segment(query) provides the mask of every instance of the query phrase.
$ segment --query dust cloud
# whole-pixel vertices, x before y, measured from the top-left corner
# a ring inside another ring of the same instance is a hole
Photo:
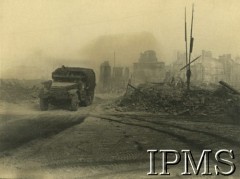
[[[131,66],[133,62],[137,62],[138,59],[140,55],[140,53],[146,50],[151,49],[157,51],[158,53],[160,48],[158,42],[154,35],[148,32],[140,32],[142,33],[122,34],[109,35],[101,36],[99,37],[87,45],[81,50],[81,54],[85,56],[89,61],[92,64],[88,64],[96,69],[97,69],[100,63],[106,60],[108,60],[112,66],[113,64],[114,66],[114,51],[115,53],[115,65],[118,66]],[[160,55],[159,52],[158,55]]]
[[[26,57],[19,60],[19,63],[14,63],[9,67],[2,70],[1,77],[4,78],[29,79],[43,79],[43,80],[51,78],[51,72],[58,67],[63,65],[68,66],[76,66],[80,67],[93,68],[98,74],[99,64],[108,59],[112,66],[114,62],[114,51],[115,53],[115,65],[120,66],[131,66],[133,62],[135,62],[138,60],[140,53],[146,50],[151,49],[155,50],[159,52],[159,44],[154,35],[148,32],[140,32],[138,33],[126,33],[100,36],[88,43],[77,51],[77,55],[69,55],[69,58],[65,57],[57,57],[48,55],[47,51],[41,50],[36,50],[34,51]],[[160,53],[156,54],[160,57]]]
[[[44,0],[4,1],[0,1],[0,62],[0,78],[12,78],[29,79],[50,78],[53,70],[59,66],[63,65],[70,66],[93,67],[96,69],[101,61],[109,60],[111,65],[113,65],[113,53],[116,52],[116,65],[129,65],[138,59],[140,53],[145,50],[152,49],[156,51],[158,59],[167,63],[176,61],[176,51],[184,51],[184,9],[187,8],[187,21],[189,22],[191,18],[191,9],[192,3],[195,3],[194,19],[194,28],[193,35],[195,39],[193,56],[198,56],[202,50],[211,50],[214,56],[230,53],[234,57],[239,55],[240,37],[238,34],[240,27],[239,23],[240,13],[239,9],[240,1],[236,0],[227,1],[221,0],[206,0],[202,1],[190,0],[169,1],[165,0],[114,0],[116,1],[106,0],[101,1],[95,0],[90,1],[82,0],[56,0],[50,1]],[[190,26],[188,22],[188,31]]]

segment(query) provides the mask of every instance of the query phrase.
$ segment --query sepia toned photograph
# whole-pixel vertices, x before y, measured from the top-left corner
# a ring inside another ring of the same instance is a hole
[[[107,179],[162,178],[227,178],[236,179],[240,177],[240,12],[240,1],[236,0],[65,0],[0,0],[0,178],[36,178],[43,179],[74,178]]]

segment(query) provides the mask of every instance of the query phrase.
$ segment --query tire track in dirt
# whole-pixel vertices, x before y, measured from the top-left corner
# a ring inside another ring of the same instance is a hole
[[[223,125],[235,126],[236,124],[232,119],[227,116],[220,115],[208,116],[189,116],[179,115],[180,116],[165,114],[141,113],[137,112],[135,113],[119,112],[115,113],[109,112],[107,114],[109,115],[122,117],[135,118],[133,117],[140,118],[149,118],[149,117],[154,119],[157,118],[167,122],[172,121],[176,121],[176,117],[179,121],[189,122],[202,123],[218,124]]]
[[[127,125],[135,126],[148,129],[166,134],[179,140],[184,143],[185,143],[191,147],[191,151],[193,148],[193,150],[202,152],[202,150],[206,148],[205,146],[210,144],[211,146],[211,142],[209,143],[206,142],[211,140],[209,140],[208,136],[214,139],[214,141],[223,142],[223,144],[229,144],[229,147],[235,151],[235,155],[237,156],[239,155],[238,150],[237,150],[240,146],[239,142],[236,142],[236,140],[213,133],[196,129],[193,129],[177,125],[172,124],[166,121],[162,122],[149,121],[144,119],[139,119],[131,117],[127,117],[127,121],[125,116],[120,115],[116,115],[118,119],[116,120],[112,118],[115,115],[113,115],[106,117],[107,116],[102,117],[102,116],[99,118],[106,120]],[[193,139],[189,139],[187,135],[181,134],[175,131],[180,130],[187,131],[192,133],[196,133],[196,140],[192,138]],[[203,141],[199,141],[199,134],[203,134],[203,135],[207,136],[207,140]],[[239,163],[238,157],[236,157],[235,162],[237,166]],[[213,151],[218,150],[217,146],[212,146]],[[170,130],[163,130],[158,128],[157,126],[158,126],[165,128]],[[215,161],[214,156],[211,155],[210,158],[213,161]],[[153,124],[157,127],[152,127],[151,124]],[[139,122],[137,123],[133,122],[133,120]],[[124,121],[123,119],[124,116]]]
[[[177,139],[183,143],[187,144],[189,146],[198,151],[201,150],[205,149],[204,148],[203,146],[199,144],[199,141],[192,140],[187,138],[186,136],[182,136],[169,131],[156,128],[154,128],[154,127],[141,124],[131,123],[133,122],[128,122],[112,119],[108,117],[104,116],[94,116],[92,117],[97,117],[102,119],[105,120],[114,122],[126,125],[128,125],[142,128],[149,129],[156,132],[166,134],[176,139]]]
[[[201,153],[205,148],[205,144],[207,144],[203,141],[199,141],[197,137],[195,141],[195,139],[192,139],[188,138],[188,135],[182,135],[179,133],[173,130],[167,130],[167,124],[161,127],[166,128],[166,130],[157,128],[158,127],[153,127],[146,124],[146,122],[142,123],[136,123],[132,121],[132,118],[131,118],[127,121],[122,120],[122,117],[119,121],[119,119],[114,119],[113,116],[109,117],[110,116],[94,116],[110,122],[114,122],[120,124],[127,125],[135,127],[143,128],[144,129],[149,129],[149,130],[164,134],[167,134],[169,137],[169,139],[174,138],[183,143],[183,144],[187,144],[192,151],[199,152]],[[215,160],[214,155],[210,155],[209,157],[212,162],[215,163]],[[126,164],[133,160],[137,161],[137,159],[128,159],[130,160],[126,160]],[[238,160],[236,160],[235,162],[237,166],[238,164]],[[180,129],[183,130],[185,130],[185,128]],[[140,164],[141,162],[142,161],[138,161]],[[176,128],[177,128],[177,126],[173,126]],[[142,122],[144,121],[139,121]],[[146,158],[145,161],[146,163]],[[134,121],[136,121],[135,119]],[[191,130],[190,132],[192,132]]]
[[[151,121],[143,119],[131,118],[127,118],[131,120],[133,119],[141,122],[143,122],[150,123],[163,126],[167,127],[171,127],[177,129],[181,129],[185,131],[188,131],[196,133],[201,133],[210,137],[212,137],[216,138],[216,139],[224,142],[229,144],[233,146],[240,147],[240,143],[236,142],[236,140],[235,140],[218,135],[214,133],[209,132],[195,129],[192,129],[184,127],[178,125],[170,124],[172,123],[165,121],[167,122],[159,122]],[[122,117],[121,115],[120,117]]]
[[[136,121],[148,123],[162,126],[170,128],[168,127],[170,127],[174,129],[179,130],[187,131],[192,133],[196,133],[197,136],[199,136],[199,134],[202,134],[206,136],[209,141],[209,137],[213,138],[215,140],[213,141],[223,142],[224,144],[228,144],[228,148],[230,148],[235,151],[235,156],[240,156],[239,155],[238,149],[240,148],[240,144],[238,140],[237,142],[237,139],[233,139],[229,137],[225,137],[221,135],[216,134],[211,132],[195,129],[193,129],[189,128],[174,124],[173,125],[171,120],[171,122],[167,121],[161,122],[163,121],[157,121],[159,122],[154,121],[150,121],[145,119],[139,119],[131,117],[132,118],[127,118],[130,120],[136,120]],[[212,145],[211,146],[210,148],[214,151],[214,150],[218,150],[220,146],[217,147]],[[240,161],[238,157],[236,157],[235,160],[235,164],[238,165]],[[194,122],[196,121],[191,121]],[[213,131],[212,129],[211,131]],[[239,132],[238,133],[239,135]]]

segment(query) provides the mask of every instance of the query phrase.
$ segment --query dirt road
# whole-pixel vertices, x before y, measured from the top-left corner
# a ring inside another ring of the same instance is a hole
[[[174,150],[188,149],[192,150],[194,157],[198,158],[203,149],[211,149],[215,152],[219,149],[232,149],[235,154],[235,162],[237,169],[234,176],[238,175],[239,161],[240,138],[238,137],[240,133],[239,126],[224,116],[206,116],[202,117],[184,116],[168,116],[159,114],[137,113],[126,113],[115,111],[107,107],[107,103],[112,100],[98,99],[91,107],[81,108],[74,113],[64,109],[51,109],[45,112],[40,112],[36,103],[28,104],[11,104],[1,103],[0,120],[0,177],[61,178],[148,178],[147,173],[149,169],[149,158],[148,149],[176,149]],[[177,167],[170,167],[171,177],[179,177],[183,169],[182,161]],[[161,173],[160,154],[156,157],[157,171]],[[214,174],[213,164],[216,164],[212,156],[210,163],[211,166],[210,171]]]

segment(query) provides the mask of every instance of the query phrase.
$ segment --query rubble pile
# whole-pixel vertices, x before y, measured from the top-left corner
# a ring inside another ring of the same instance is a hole
[[[198,115],[203,115],[226,112],[229,108],[240,104],[240,98],[236,95],[231,94],[228,90],[220,86],[214,90],[195,86],[191,86],[191,91],[186,91],[184,88],[170,85],[171,84],[151,84],[147,83],[139,86],[136,88],[132,87],[128,89],[125,95],[117,101],[117,110],[126,111],[135,111],[160,112],[166,112],[170,114],[179,115],[183,114]]]
[[[0,82],[0,100],[6,101],[9,102],[16,102],[24,100],[33,100],[37,98],[38,96],[39,90],[40,86],[39,88],[40,81],[38,80],[6,80],[1,79]]]

